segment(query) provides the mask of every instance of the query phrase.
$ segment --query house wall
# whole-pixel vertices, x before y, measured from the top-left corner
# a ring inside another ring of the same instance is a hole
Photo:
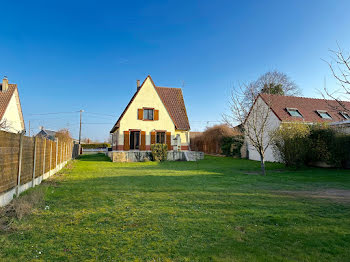
[[[268,109],[268,107],[264,101],[259,97],[252,109],[253,110],[269,110],[269,112],[266,127],[267,127],[264,132],[263,137],[264,137],[263,141],[268,141],[270,132],[274,131],[275,130],[280,126],[281,122],[277,117],[272,111]],[[245,139],[247,144],[249,155],[249,159],[254,160],[260,161],[260,156],[258,152],[246,136]],[[276,157],[274,155],[272,145],[270,145],[265,152],[265,161],[269,161],[274,162],[278,161]],[[255,117],[251,113],[247,120],[248,122],[250,117]]]
[[[18,95],[18,92],[14,92],[14,93],[3,116],[2,120],[6,120],[6,122],[9,126],[9,127],[6,131],[13,133],[18,133],[24,130],[24,126],[21,117],[20,107]]]
[[[176,136],[176,134],[180,134],[183,146],[187,146],[188,148],[189,142],[188,135],[186,135],[189,131],[175,131],[175,127],[173,122],[169,114],[155,89],[151,80],[147,78],[144,84],[124,115],[120,122],[120,126],[113,134],[113,143],[116,148],[113,149],[122,150],[124,143],[124,131],[128,131],[134,129],[146,132],[146,150],[149,149],[151,142],[151,138],[150,133],[156,130],[163,130],[167,132],[171,132],[171,136],[172,140],[171,144],[174,145],[174,141],[173,140]],[[152,108],[159,111],[159,120],[151,121],[137,120],[138,109],[145,107]]]

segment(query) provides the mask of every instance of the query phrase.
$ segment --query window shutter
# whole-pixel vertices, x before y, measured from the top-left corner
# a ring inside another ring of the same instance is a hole
[[[145,131],[141,131],[141,139],[140,150],[145,151],[146,149],[146,133]]]
[[[124,131],[124,148],[123,146],[124,151],[128,151],[130,149],[129,136],[130,136],[129,131]]]
[[[151,132],[151,144],[155,144],[156,142],[156,132]]]
[[[143,120],[143,109],[138,109],[138,120]]]
[[[154,120],[159,120],[159,110],[154,110]]]
[[[166,143],[168,147],[168,151],[172,150],[171,145],[171,132],[166,132]]]

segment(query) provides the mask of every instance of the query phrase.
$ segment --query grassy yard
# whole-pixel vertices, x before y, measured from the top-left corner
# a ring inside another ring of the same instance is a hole
[[[207,157],[201,162],[129,163],[112,163],[103,155],[83,156],[74,163],[74,168],[68,169],[26,194],[32,194],[35,190],[45,189],[44,204],[36,207],[32,213],[13,223],[11,230],[0,232],[0,261],[273,261],[350,261],[350,171],[309,168],[301,170],[286,170],[282,165],[267,163],[267,177],[256,175],[259,168],[259,162],[217,157]]]

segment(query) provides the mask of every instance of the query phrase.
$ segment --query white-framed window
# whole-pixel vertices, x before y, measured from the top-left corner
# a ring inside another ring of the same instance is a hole
[[[146,120],[154,120],[154,110],[152,109],[148,109],[144,108],[143,111],[143,119]]]
[[[340,114],[345,118],[343,119],[349,120],[350,118],[350,117],[349,113],[345,112],[340,112]]]
[[[327,111],[321,110],[317,110],[317,112],[321,118],[326,119],[332,119],[332,118]]]
[[[294,108],[286,108],[287,111],[291,116],[296,117],[301,117],[301,118],[303,117],[299,111],[298,109]]]

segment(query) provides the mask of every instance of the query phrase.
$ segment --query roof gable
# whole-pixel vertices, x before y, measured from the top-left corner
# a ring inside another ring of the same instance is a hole
[[[281,121],[292,122],[296,121],[313,122],[332,122],[345,120],[339,112],[343,110],[337,110],[338,104],[335,100],[330,100],[310,98],[290,96],[286,96],[266,94],[260,94],[260,97],[267,103],[271,105],[271,109],[274,113]],[[287,108],[296,109],[301,113],[302,117],[294,117],[290,115],[286,109],[289,109]],[[317,111],[326,111],[333,119],[329,119],[321,118]],[[350,102],[343,101],[344,105],[350,110]]]
[[[186,130],[190,129],[189,123],[185,106],[181,89],[179,88],[174,88],[156,87],[151,77],[147,76],[140,87],[137,90],[120,116],[110,132],[113,133],[116,129],[120,127],[120,122],[130,106],[143,87],[148,78],[152,84],[155,90],[174,124],[176,129]]]
[[[8,87],[9,88],[5,91],[0,91],[0,120],[1,120],[5,113],[11,99],[17,88],[17,85],[15,84],[9,84]],[[1,87],[3,85],[1,84],[0,84]]]

